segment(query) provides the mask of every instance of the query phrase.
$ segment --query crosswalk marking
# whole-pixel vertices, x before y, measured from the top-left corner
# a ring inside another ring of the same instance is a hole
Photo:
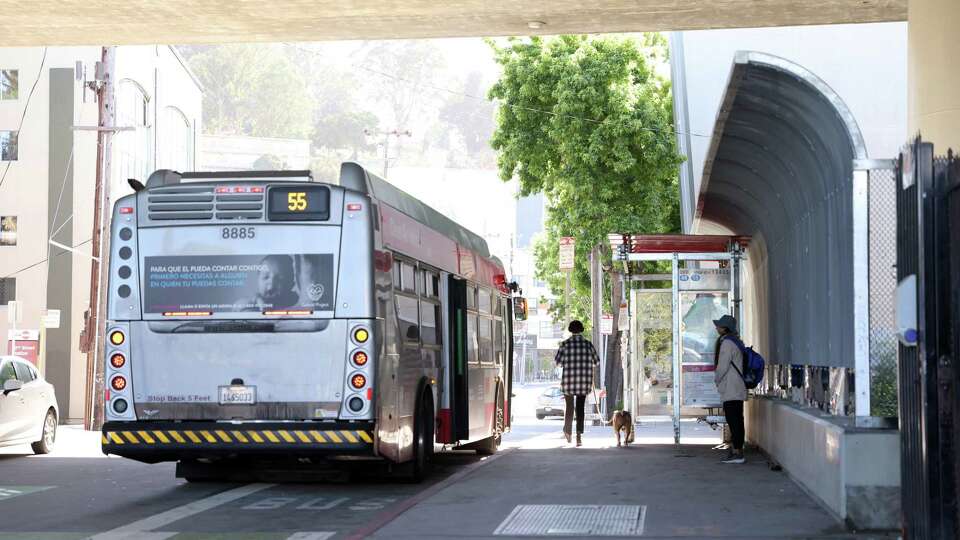
[[[287,540],[326,540],[333,537],[336,533],[334,532],[297,532],[287,537]]]

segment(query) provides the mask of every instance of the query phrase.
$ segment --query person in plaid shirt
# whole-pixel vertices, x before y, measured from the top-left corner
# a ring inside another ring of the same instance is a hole
[[[554,360],[562,369],[561,389],[565,400],[564,432],[567,442],[571,442],[571,432],[574,407],[576,412],[577,427],[576,446],[582,446],[581,435],[584,429],[584,413],[586,396],[593,388],[593,379],[594,367],[599,365],[599,358],[594,347],[591,342],[582,336],[584,329],[582,322],[578,320],[574,320],[569,324],[568,331],[573,335],[561,343]]]

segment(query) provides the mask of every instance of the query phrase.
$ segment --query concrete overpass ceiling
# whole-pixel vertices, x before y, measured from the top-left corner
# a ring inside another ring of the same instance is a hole
[[[852,367],[852,160],[867,158],[863,138],[853,117],[839,96],[811,72],[784,59],[760,53],[742,52],[736,57],[713,136],[699,196],[696,220],[729,228],[733,233],[753,236],[751,261],[758,301],[756,327],[772,362]]]
[[[523,35],[538,34],[626,32],[880,22],[906,20],[908,0],[599,0],[503,1],[465,0],[348,1],[280,0],[257,2],[226,0],[101,0],[94,2],[75,0],[34,0],[8,4],[4,9],[0,43],[4,46],[140,44],[166,43],[171,44],[271,41],[302,41]]]

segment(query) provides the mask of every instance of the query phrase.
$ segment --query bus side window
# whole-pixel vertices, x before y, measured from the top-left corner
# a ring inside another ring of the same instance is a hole
[[[400,334],[404,342],[409,345],[418,345],[420,338],[420,332],[418,310],[418,300],[402,294],[395,294],[399,319]]]
[[[491,295],[489,290],[481,288],[479,291],[479,312],[487,314],[491,313]]]
[[[493,335],[492,326],[494,322],[490,319],[482,316],[479,320],[479,334],[480,356],[481,363],[490,364],[494,362]]]
[[[416,282],[415,278],[416,272],[414,266],[409,263],[403,262],[401,265],[401,278],[402,290],[415,294],[416,294]]]
[[[479,347],[477,331],[478,321],[477,315],[472,313],[468,313],[467,318],[467,336],[468,362],[472,364],[478,363],[479,359]]]
[[[426,300],[421,300],[421,336],[423,345],[441,345],[441,334],[439,330],[440,318],[440,305],[432,301]]]
[[[401,262],[396,260],[394,262],[392,277],[393,279],[393,284],[394,290],[402,290],[401,281]]]
[[[475,310],[477,309],[477,287],[474,285],[467,285],[467,305],[468,309]]]
[[[504,323],[503,319],[499,319],[494,322],[495,326],[495,339],[494,343],[495,349],[495,361],[497,365],[503,365],[505,346]]]

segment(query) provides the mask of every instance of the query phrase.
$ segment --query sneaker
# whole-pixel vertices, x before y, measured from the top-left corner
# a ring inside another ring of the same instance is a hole
[[[737,453],[728,459],[723,461],[722,463],[727,464],[745,464],[745,456],[741,453]]]

